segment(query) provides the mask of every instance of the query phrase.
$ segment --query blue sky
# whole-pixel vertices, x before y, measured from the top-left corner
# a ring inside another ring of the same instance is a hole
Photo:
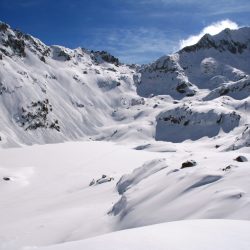
[[[15,28],[19,29],[40,39],[48,45],[57,44],[72,48],[81,47],[97,50],[106,50],[118,57],[124,62],[133,63],[147,63],[152,61],[165,54],[170,53],[179,49],[181,45],[195,41],[196,40],[189,36],[203,34],[207,30],[213,32],[215,25],[218,30],[228,26],[230,27],[250,25],[250,0],[244,0],[128,0],[19,0],[0,0],[0,19]]]

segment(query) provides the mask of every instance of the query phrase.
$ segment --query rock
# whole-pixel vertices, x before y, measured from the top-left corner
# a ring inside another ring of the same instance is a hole
[[[187,161],[183,163],[182,162],[182,166],[181,169],[195,166],[197,165],[196,161],[192,160],[188,160],[190,161]]]
[[[95,184],[95,179],[93,179],[89,184],[89,186],[91,186]]]
[[[222,171],[228,171],[234,168],[238,168],[238,166],[234,165],[229,165],[224,168],[222,168]]]
[[[3,180],[8,181],[12,180],[8,177],[3,177]]]
[[[222,171],[227,171],[231,169],[231,165],[228,166],[222,169]]]
[[[71,58],[69,54],[62,50],[58,53],[58,57],[64,57],[66,61],[69,61]]]
[[[10,26],[5,23],[0,22],[0,31],[5,32],[6,32],[9,27]]]
[[[41,56],[40,59],[42,62],[46,63],[45,57],[43,56]]]
[[[91,186],[104,183],[109,182],[115,179],[112,177],[108,177],[108,176],[103,174],[101,178],[96,180],[96,182],[94,178],[89,184],[89,186]]]
[[[109,177],[105,175],[103,175],[102,178],[98,179],[96,182],[96,184],[100,184],[112,181],[113,180],[115,179],[113,177]]]
[[[20,56],[25,57],[26,53],[25,55],[25,44],[24,40],[20,39],[16,39],[13,35],[8,35],[8,39],[3,43],[4,46],[9,47],[13,50],[13,52]]]
[[[107,52],[105,51],[92,51],[93,55],[92,54],[93,58],[94,59],[95,59],[94,57],[97,57],[95,58],[99,57],[99,56],[101,57],[103,61],[114,64],[116,66],[118,66],[120,63],[118,59]]]
[[[238,162],[246,162],[249,160],[244,156],[239,156],[234,159],[234,160]]]

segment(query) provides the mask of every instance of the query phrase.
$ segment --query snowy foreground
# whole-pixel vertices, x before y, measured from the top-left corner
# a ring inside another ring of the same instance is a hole
[[[67,142],[69,143],[26,146],[20,148],[0,149],[1,164],[0,169],[0,194],[1,198],[0,207],[0,250],[35,249],[79,249],[225,249],[250,249],[250,239],[249,235],[250,227],[250,198],[250,168],[249,161],[239,162],[233,160],[240,155],[250,160],[249,149],[243,148],[237,151],[221,152],[217,150],[204,139],[195,142],[187,142],[179,144],[152,141],[145,145],[120,145],[109,142]],[[109,182],[88,186],[92,180],[101,178],[103,174],[115,178]],[[195,166],[181,169],[182,163],[188,160],[197,161]],[[183,221],[192,219],[234,219],[233,221],[227,220],[211,220]],[[121,229],[130,229],[119,232],[111,233]],[[162,223],[180,220],[183,222]],[[148,227],[144,226],[164,223]],[[128,228],[143,227],[135,229]],[[86,239],[97,236],[97,238]]]
[[[35,250],[80,250],[84,249],[93,250],[105,249],[114,250],[165,250],[167,249],[172,250],[219,250],[223,249],[230,250],[249,250],[250,248],[249,232],[250,228],[250,222],[242,221],[216,220],[198,220],[196,221],[182,221],[159,224],[151,226],[121,231],[85,240],[42,248],[32,248]]]

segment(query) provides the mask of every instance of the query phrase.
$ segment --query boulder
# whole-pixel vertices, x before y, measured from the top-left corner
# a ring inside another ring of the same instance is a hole
[[[182,163],[182,165],[181,169],[191,167],[193,167],[197,165],[196,161],[192,160],[188,160],[188,161]]]
[[[246,162],[249,160],[244,156],[239,156],[234,159],[234,160],[238,162]]]

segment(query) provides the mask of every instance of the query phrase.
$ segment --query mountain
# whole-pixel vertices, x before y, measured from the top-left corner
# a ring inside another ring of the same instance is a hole
[[[132,140],[145,141],[154,139],[175,142],[181,142],[188,139],[195,140],[205,137],[214,137],[221,133],[226,137],[233,132],[228,143],[224,148],[228,149],[249,145],[250,131],[248,127],[249,98],[250,88],[250,28],[246,27],[235,30],[227,29],[214,36],[206,35],[196,44],[185,48],[171,55],[162,57],[155,62],[146,66],[128,65],[120,63],[118,59],[104,51],[90,51],[82,48],[70,49],[60,46],[48,46],[32,36],[10,28],[7,24],[0,23],[0,113],[2,118],[0,122],[0,146],[5,147],[16,146],[21,144],[50,143],[81,139],[104,140]]]
[[[8,146],[14,146],[20,143],[30,144],[58,142],[68,140],[76,140],[82,137],[100,134],[103,129],[107,129],[110,136],[116,131],[117,124],[121,120],[125,122],[130,118],[126,117],[128,102],[136,103],[138,98],[133,82],[134,68],[119,63],[118,59],[105,52],[91,51],[80,48],[73,50],[58,46],[47,46],[34,37],[12,29],[7,24],[1,24],[0,43],[1,59],[0,76],[1,128],[1,144]]]
[[[128,65],[121,63],[119,59],[104,51],[91,51],[82,48],[70,49],[58,45],[48,46],[32,36],[10,28],[7,24],[0,23],[0,152],[1,156],[0,173],[0,246],[0,250],[55,249],[184,249],[235,249],[249,249],[250,189],[249,147],[250,143],[250,98],[249,55],[250,28],[241,28],[237,30],[225,30],[214,36],[206,35],[196,44],[185,48],[171,55],[165,56],[148,65]]]
[[[190,46],[184,48],[178,52],[172,55],[162,57],[152,64],[145,67],[142,71],[142,76],[141,83],[138,87],[138,93],[144,96],[164,94],[169,94],[178,99],[183,98],[183,96],[194,96],[199,90],[206,89],[212,90],[222,85],[223,83],[234,82],[241,80],[247,81],[250,71],[249,67],[250,43],[250,28],[246,27],[235,30],[226,29],[217,35],[213,36],[207,34],[203,36],[197,44]],[[246,88],[247,93],[249,93],[249,84]],[[236,90],[232,95],[235,95]]]

